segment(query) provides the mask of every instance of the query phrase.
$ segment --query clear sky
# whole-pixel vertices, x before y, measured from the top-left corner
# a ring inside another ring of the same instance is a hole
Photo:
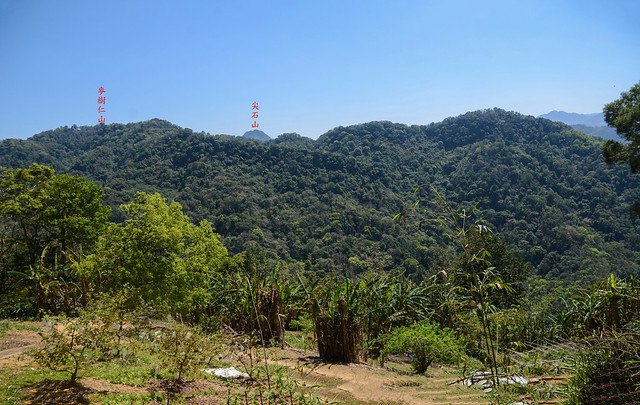
[[[596,112],[640,80],[640,1],[485,0],[481,1],[320,0],[316,1],[114,1],[0,0],[0,138],[13,137],[23,138],[64,125],[94,125],[98,120],[97,87],[106,88],[105,121],[125,123],[159,117],[192,130],[239,135],[251,128],[251,103],[256,100],[260,105],[259,128],[272,136],[288,131],[315,138],[335,126],[382,120],[421,125],[472,110],[498,107],[536,116],[554,109],[581,113]]]

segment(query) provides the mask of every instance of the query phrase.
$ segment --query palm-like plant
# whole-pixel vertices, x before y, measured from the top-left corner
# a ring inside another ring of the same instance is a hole
[[[596,283],[589,291],[584,291],[565,303],[566,308],[565,313],[567,331],[569,335],[586,336],[606,330],[619,331],[632,320],[640,317],[640,282],[632,276],[625,280],[619,280],[612,273],[609,278]]]
[[[361,299],[364,324],[363,328],[370,355],[378,357],[380,350],[380,344],[377,339],[382,335],[389,332],[392,328],[409,325],[425,318],[431,314],[429,295],[430,291],[426,284],[417,285],[401,274],[377,272],[368,272],[363,275],[360,281],[361,287]]]
[[[342,278],[335,275],[330,275],[317,284],[310,296],[309,305],[314,322],[319,354],[321,358],[331,361],[356,362],[360,360],[360,345],[363,335],[362,326],[362,314],[363,310],[362,295],[365,284],[361,282],[355,282],[347,278]]]
[[[227,286],[223,298],[218,301],[226,306],[226,314],[227,320],[233,328],[239,331],[254,334],[263,345],[275,344],[284,347],[285,321],[288,314],[298,312],[304,297],[299,285],[291,282],[292,277],[285,263],[271,260],[259,252],[252,250],[248,250],[234,259],[235,263],[227,273]]]

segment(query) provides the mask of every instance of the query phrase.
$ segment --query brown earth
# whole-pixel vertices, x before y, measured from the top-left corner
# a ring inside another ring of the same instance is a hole
[[[37,346],[40,341],[40,337],[37,332],[33,331],[9,329],[6,333],[0,340],[0,359],[2,359],[19,354],[30,348]]]
[[[330,402],[353,404],[405,404],[410,405],[457,404],[461,405],[484,404],[489,402],[480,389],[467,387],[455,382],[460,376],[450,369],[431,366],[426,375],[416,375],[406,372],[406,364],[391,363],[392,369],[364,363],[356,364],[327,363],[320,360],[315,352],[286,349],[271,351],[271,364],[292,368],[295,379],[299,382],[303,391],[311,391]],[[110,393],[143,394],[151,392],[180,393],[188,404],[222,404],[226,402],[228,387],[214,380],[203,379],[183,384],[179,387],[167,386],[168,382],[161,380],[151,380],[147,387],[136,387],[85,377],[74,383],[47,380],[23,389],[25,404],[89,404],[89,395]],[[20,354],[31,348],[36,347],[40,340],[37,331],[10,329],[0,339],[0,369],[3,365],[15,367],[26,366],[29,361],[27,357],[21,358]],[[542,381],[555,382],[565,376],[539,378]]]
[[[278,364],[290,366],[294,371],[294,378],[316,387],[316,392],[323,397],[331,401],[337,401],[351,403],[372,403],[417,405],[422,404],[444,404],[448,403],[463,404],[479,404],[488,403],[481,390],[466,387],[460,384],[449,384],[457,380],[457,376],[445,368],[431,368],[426,375],[400,375],[396,372],[385,368],[372,366],[368,364],[336,364],[321,362],[317,357],[309,356],[292,349],[284,350]]]

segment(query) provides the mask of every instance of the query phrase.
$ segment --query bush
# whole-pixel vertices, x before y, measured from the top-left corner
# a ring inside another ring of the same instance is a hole
[[[573,377],[569,380],[567,404],[571,405],[606,404],[610,405],[635,404],[640,403],[640,334],[630,331],[619,333],[613,333],[600,337],[590,339],[585,347],[579,351],[573,361]]]
[[[294,331],[310,332],[314,330],[314,324],[312,319],[308,315],[304,314],[290,321],[289,330]]]
[[[128,291],[124,290],[114,295],[102,295],[81,311],[78,318],[70,319],[63,316],[56,319],[47,318],[47,323],[51,325],[48,330],[40,333],[42,344],[38,349],[33,350],[31,354],[38,363],[55,371],[65,371],[70,373],[70,380],[74,381],[82,368],[95,361],[109,360],[115,357],[124,357],[125,338],[137,335],[140,329],[147,324],[145,315],[147,308],[138,303],[139,308],[134,311],[127,311]]]
[[[137,336],[150,325],[148,316],[152,314],[152,309],[136,297],[132,290],[125,286],[116,294],[101,294],[87,306],[83,312],[86,316],[91,313],[97,324],[106,329],[104,333],[107,335],[107,346],[103,348],[104,359],[118,357],[123,359],[128,355],[132,355],[132,347],[130,338]]]
[[[51,326],[48,332],[40,333],[42,340],[42,346],[31,352],[32,357],[40,364],[55,371],[64,371],[70,373],[70,381],[75,381],[81,368],[94,361],[104,357],[105,351],[109,351],[112,343],[112,337],[108,326],[96,318],[94,314],[85,312],[79,318],[70,320],[63,317],[57,321],[48,320]]]
[[[358,362],[360,358],[360,350],[362,338],[362,306],[360,300],[362,289],[362,285],[347,279],[342,280],[334,276],[329,276],[316,288],[311,301],[311,311],[315,326],[315,332],[317,339],[319,356],[324,360],[342,362]]]
[[[163,369],[164,369],[173,375],[175,382],[180,383],[184,382],[184,378],[192,375],[197,369],[202,368],[209,363],[213,357],[217,356],[218,352],[218,348],[214,345],[210,337],[193,328],[178,322],[172,322],[166,327],[159,330],[154,335],[157,337],[155,349],[159,354]]]
[[[434,360],[436,361],[448,364],[454,364],[460,361],[464,355],[464,349],[462,344],[453,334],[449,329],[440,329],[438,326],[426,321],[409,326],[396,329],[386,335],[381,339],[383,343],[383,350],[381,356],[381,360],[383,363],[387,356],[393,354],[403,354],[408,353],[411,358],[410,364],[416,373],[424,373]]]

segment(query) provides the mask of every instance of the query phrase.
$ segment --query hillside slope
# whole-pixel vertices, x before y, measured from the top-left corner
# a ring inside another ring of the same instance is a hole
[[[424,127],[381,122],[334,128],[314,142],[293,133],[283,138],[260,143],[242,138],[195,133],[158,119],[139,123],[86,127],[65,127],[39,134],[25,141],[0,141],[0,166],[17,167],[36,162],[52,165],[58,171],[84,175],[102,184],[112,205],[129,200],[135,191],[157,191],[182,203],[193,219],[209,218],[232,251],[240,251],[248,241],[257,241],[282,257],[305,262],[309,268],[360,270],[349,257],[369,258],[369,266],[401,267],[410,272],[421,272],[430,266],[444,241],[431,221],[400,223],[392,221],[392,216],[412,203],[416,186],[434,186],[455,204],[476,202],[497,233],[519,249],[540,275],[588,281],[611,272],[619,274],[640,274],[638,226],[628,218],[628,206],[640,198],[637,179],[630,176],[625,168],[607,166],[601,161],[600,142],[559,123],[495,109],[472,112]]]

